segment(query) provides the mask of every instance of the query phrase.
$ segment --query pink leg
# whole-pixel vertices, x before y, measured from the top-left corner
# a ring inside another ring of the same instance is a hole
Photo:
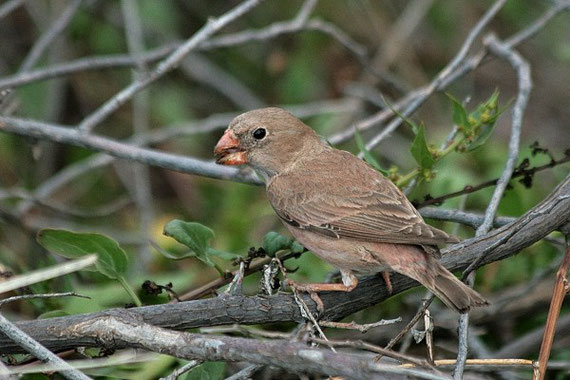
[[[336,284],[320,283],[306,284],[298,283],[292,280],[287,279],[285,282],[286,285],[299,291],[313,293],[327,291],[340,291],[349,292],[353,290],[357,286],[358,282],[357,278],[355,276],[349,285],[345,285],[344,283],[334,283]]]
[[[387,271],[382,271],[381,274],[384,281],[389,294],[391,295],[393,290],[392,285],[390,279],[390,273]]]
[[[339,291],[350,292],[358,285],[358,279],[349,271],[341,270],[342,279],[343,283],[339,284],[340,283],[331,284],[327,283],[305,284],[298,283],[289,279],[285,280],[286,285],[298,291],[308,292],[312,299],[317,304],[317,308],[320,314],[324,311],[324,305],[318,294],[319,292],[326,291]]]

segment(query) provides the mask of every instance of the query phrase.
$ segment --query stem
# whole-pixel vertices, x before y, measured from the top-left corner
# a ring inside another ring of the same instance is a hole
[[[454,151],[457,146],[462,143],[465,139],[466,138],[464,134],[460,132],[462,136],[462,137],[453,140],[453,141],[447,148],[443,149],[440,153],[440,155],[437,160],[445,156],[451,152]]]
[[[213,262],[214,266],[214,267],[222,278],[224,278],[226,276],[226,272],[220,267],[219,266],[218,264],[214,263]]]
[[[123,276],[118,276],[117,279],[130,296],[137,307],[143,306],[142,305],[142,303],[137,295],[127,282]]]
[[[434,165],[440,160],[448,154],[454,151],[456,147],[464,141],[466,137],[462,133],[462,137],[453,140],[453,142],[446,148],[440,151],[438,156],[435,159]],[[420,173],[420,168],[416,168],[401,177],[396,181],[396,185],[399,187],[405,186],[407,183]]]
[[[417,175],[420,173],[419,168],[415,168],[407,174],[401,177],[397,180],[396,185],[399,187],[401,187],[405,185]]]

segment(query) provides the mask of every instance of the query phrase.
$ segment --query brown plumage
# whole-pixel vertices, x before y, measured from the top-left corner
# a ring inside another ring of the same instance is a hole
[[[341,270],[343,284],[292,284],[301,290],[312,291],[334,290],[349,291],[356,286],[357,280],[353,273],[372,273],[383,272],[387,287],[392,288],[386,271],[395,271],[417,280],[433,292],[448,306],[460,312],[466,312],[470,307],[486,304],[486,300],[459,280],[439,263],[439,244],[458,242],[456,238],[425,223],[418,212],[404,195],[390,180],[350,153],[332,148],[322,141],[314,131],[289,113],[279,108],[265,108],[244,113],[234,119],[215,148],[218,163],[228,165],[248,164],[258,171],[265,181],[268,198],[274,210],[294,237],[314,253]]]

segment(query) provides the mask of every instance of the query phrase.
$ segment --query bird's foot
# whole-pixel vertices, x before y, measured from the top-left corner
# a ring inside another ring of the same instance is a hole
[[[324,304],[318,294],[319,292],[328,291],[339,291],[350,292],[357,286],[358,282],[357,278],[350,274],[346,276],[351,280],[346,283],[336,283],[332,284],[328,283],[318,283],[308,284],[298,283],[287,278],[284,282],[285,285],[297,291],[307,292],[316,304],[320,315],[324,310]]]
[[[326,283],[318,283],[306,284],[298,283],[292,280],[288,279],[285,280],[285,285],[295,289],[299,291],[310,293],[317,293],[325,291],[341,291],[348,292],[353,290],[357,286],[358,281],[354,277],[354,281],[348,285],[346,285],[343,283],[336,283],[332,284]]]
[[[390,295],[392,294],[393,290],[392,285],[390,279],[390,273],[387,271],[382,271],[381,274],[384,281],[389,294]]]
[[[350,281],[348,285],[342,284],[301,284],[292,280],[286,279],[285,281],[285,285],[300,292],[305,292],[310,294],[312,300],[317,304],[317,309],[320,315],[325,310],[325,306],[318,294],[320,292],[327,292],[325,291],[334,292],[349,292],[353,289],[358,285],[358,279],[350,274]]]
[[[319,318],[324,312],[324,304],[318,293],[314,292],[309,292],[309,295],[311,298],[315,303],[317,308],[318,316]]]
[[[318,293],[318,292],[322,290],[316,290],[318,285],[329,285],[327,284],[306,284],[298,283],[287,278],[284,282],[285,285],[295,290],[295,291],[299,291],[308,293],[311,298],[315,303],[317,308],[318,315],[321,315],[324,311],[324,304]]]

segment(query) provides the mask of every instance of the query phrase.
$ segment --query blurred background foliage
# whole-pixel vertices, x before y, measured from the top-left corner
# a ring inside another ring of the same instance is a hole
[[[330,99],[356,98],[360,106],[345,112],[314,113],[304,121],[325,137],[348,127],[351,123],[379,110],[377,92],[398,100],[405,92],[429,82],[452,58],[475,23],[493,2],[441,0],[431,1],[410,36],[396,45],[393,39],[411,1],[327,0],[319,3],[312,15],[334,23],[366,49],[376,67],[396,78],[398,87],[373,77],[350,52],[333,39],[316,31],[303,31],[271,39],[192,53],[205,63],[205,75],[197,75],[186,69],[176,70],[145,90],[149,97],[148,116],[152,131],[187,124],[218,113],[246,111],[246,97],[241,103],[212,83],[219,71],[245,88],[256,105],[300,105]],[[137,287],[147,278],[161,284],[171,282],[179,294],[216,278],[217,272],[194,258],[177,262],[140,248],[150,238],[166,249],[180,249],[176,242],[161,235],[164,224],[175,218],[202,223],[215,230],[214,248],[245,255],[251,246],[259,247],[267,231],[285,232],[266,199],[263,188],[249,185],[185,175],[151,167],[150,172],[154,216],[148,236],[140,236],[138,211],[123,171],[126,162],[86,171],[49,197],[49,201],[89,213],[124,198],[127,204],[104,216],[79,217],[45,207],[37,199],[24,213],[16,214],[28,201],[19,197],[1,197],[0,206],[4,213],[18,215],[18,222],[0,219],[0,269],[19,274],[60,261],[37,245],[34,234],[39,228],[56,227],[105,233],[117,239],[130,255],[129,282]],[[527,156],[534,167],[550,162],[547,155],[532,155],[530,145],[537,141],[559,159],[570,146],[569,121],[570,38],[568,13],[556,17],[535,37],[516,48],[531,64],[534,87],[525,115],[519,164]],[[81,71],[61,78],[27,84],[14,89],[14,115],[60,124],[76,124],[133,80],[131,67]],[[65,31],[35,67],[44,67],[75,59],[128,52],[120,1],[85,1]],[[19,189],[31,193],[58,172],[97,153],[71,146],[37,141],[3,133],[0,137],[0,191]],[[506,158],[511,116],[509,108],[499,119],[494,133],[484,146],[471,153],[452,153],[436,164],[437,177],[415,187],[409,198],[421,202],[427,194],[435,197],[500,176]],[[238,1],[137,0],[145,47],[149,50],[191,37],[209,18],[231,9]],[[7,310],[13,318],[32,318],[54,309],[73,314],[124,305],[130,299],[117,283],[93,272],[82,272],[32,286],[32,292],[66,291],[72,289],[93,299],[36,300],[11,306]],[[15,10],[0,22],[0,76],[15,74],[32,45],[66,6],[66,1],[34,0]],[[476,287],[492,300],[511,287],[522,286],[531,278],[560,259],[560,248],[542,241],[511,258],[479,269]],[[455,83],[447,91],[472,109],[498,89],[502,107],[516,96],[517,78],[509,65],[494,58]],[[498,215],[519,216],[540,201],[568,174],[568,164],[537,173],[530,189],[513,180],[500,205]],[[491,348],[497,348],[544,323],[550,294],[546,290],[536,305],[509,320],[486,321],[481,335]],[[488,27],[503,39],[528,25],[550,5],[551,1],[510,0]],[[451,102],[444,94],[437,93],[411,119],[425,124],[428,143],[439,147],[453,126]],[[226,34],[292,19],[303,2],[277,0],[265,2],[220,32]],[[409,150],[414,133],[405,124],[371,152],[385,168],[396,165],[403,174],[416,167]],[[156,144],[154,148],[211,160],[213,148],[223,129],[180,137]],[[362,323],[414,313],[425,290],[417,288],[353,317]],[[130,102],[97,127],[97,133],[120,140],[133,134],[133,106]],[[322,281],[332,268],[309,253],[287,263],[288,267],[300,269],[292,276],[300,281]],[[458,208],[463,201],[466,210],[483,212],[494,189],[488,188],[464,197],[450,200],[440,207]],[[474,235],[472,228],[453,224],[428,221],[465,239]],[[396,333],[396,327],[369,336],[380,345]],[[245,282],[247,294],[256,294],[260,276],[252,274]],[[570,359],[570,349],[556,346],[553,359]],[[357,153],[353,139],[337,147]],[[163,294],[157,298],[142,296],[145,303],[166,302]],[[364,142],[371,138],[381,127],[363,133]],[[230,262],[217,260],[226,270],[234,269]],[[443,341],[453,334],[441,331]]]

